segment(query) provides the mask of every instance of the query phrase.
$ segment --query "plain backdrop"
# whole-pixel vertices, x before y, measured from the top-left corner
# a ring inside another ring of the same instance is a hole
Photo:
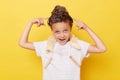
[[[104,53],[97,55],[99,54],[91,54],[89,58],[84,59],[81,68],[81,80],[120,80],[120,54],[119,50],[120,46],[120,15],[120,0],[4,0],[0,1],[0,80],[42,80],[42,73],[41,60],[40,58],[36,56],[35,51],[24,49],[20,47],[19,47],[18,43],[21,35],[25,28],[25,27],[29,21],[33,18],[45,17],[49,17],[55,5],[61,5],[66,7],[72,17],[79,19],[86,23],[99,37],[103,40],[107,47],[107,51]],[[29,38],[30,41],[40,41],[45,40],[51,35],[51,31],[48,25],[47,26],[47,21],[45,21],[46,26],[36,27],[36,25],[33,25]],[[72,33],[76,35],[78,38],[86,41],[93,44],[93,42],[86,32],[82,30],[78,31],[77,26],[76,28],[76,23],[74,22]]]

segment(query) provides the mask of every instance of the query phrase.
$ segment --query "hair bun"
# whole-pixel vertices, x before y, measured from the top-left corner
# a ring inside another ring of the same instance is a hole
[[[48,25],[52,26],[52,24],[60,22],[68,22],[71,27],[72,27],[73,19],[72,18],[69,14],[67,10],[64,6],[60,6],[59,5],[55,6],[55,7],[51,13],[51,15],[48,20]]]
[[[57,5],[52,12],[52,14],[61,15],[68,15],[68,13],[65,7],[64,7]]]

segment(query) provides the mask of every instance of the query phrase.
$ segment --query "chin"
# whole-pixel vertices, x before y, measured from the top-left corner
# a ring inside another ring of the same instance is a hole
[[[65,45],[67,43],[60,43],[60,45]]]
[[[64,45],[68,42],[66,41],[64,42],[59,42],[60,45]]]

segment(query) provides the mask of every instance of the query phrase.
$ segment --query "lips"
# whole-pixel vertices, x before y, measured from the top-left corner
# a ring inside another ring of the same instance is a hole
[[[59,39],[60,41],[64,41],[66,39]]]
[[[58,42],[62,45],[64,45],[66,43],[66,39],[58,39]]]

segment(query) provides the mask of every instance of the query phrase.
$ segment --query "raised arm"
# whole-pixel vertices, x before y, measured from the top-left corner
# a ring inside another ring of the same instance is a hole
[[[96,45],[93,45],[91,44],[88,49],[88,53],[99,53],[107,51],[106,50],[106,48],[103,42],[91,29],[85,24],[81,21],[76,19],[73,19],[79,24],[77,25],[79,29],[83,29],[83,30],[87,31],[87,32],[91,37],[95,44]]]
[[[19,45],[24,48],[34,50],[34,48],[33,43],[28,41],[28,39],[29,33],[31,29],[33,24],[37,24],[37,26],[45,25],[44,24],[44,19],[42,18],[36,18],[38,19],[34,19],[29,22],[26,27],[19,41]]]

